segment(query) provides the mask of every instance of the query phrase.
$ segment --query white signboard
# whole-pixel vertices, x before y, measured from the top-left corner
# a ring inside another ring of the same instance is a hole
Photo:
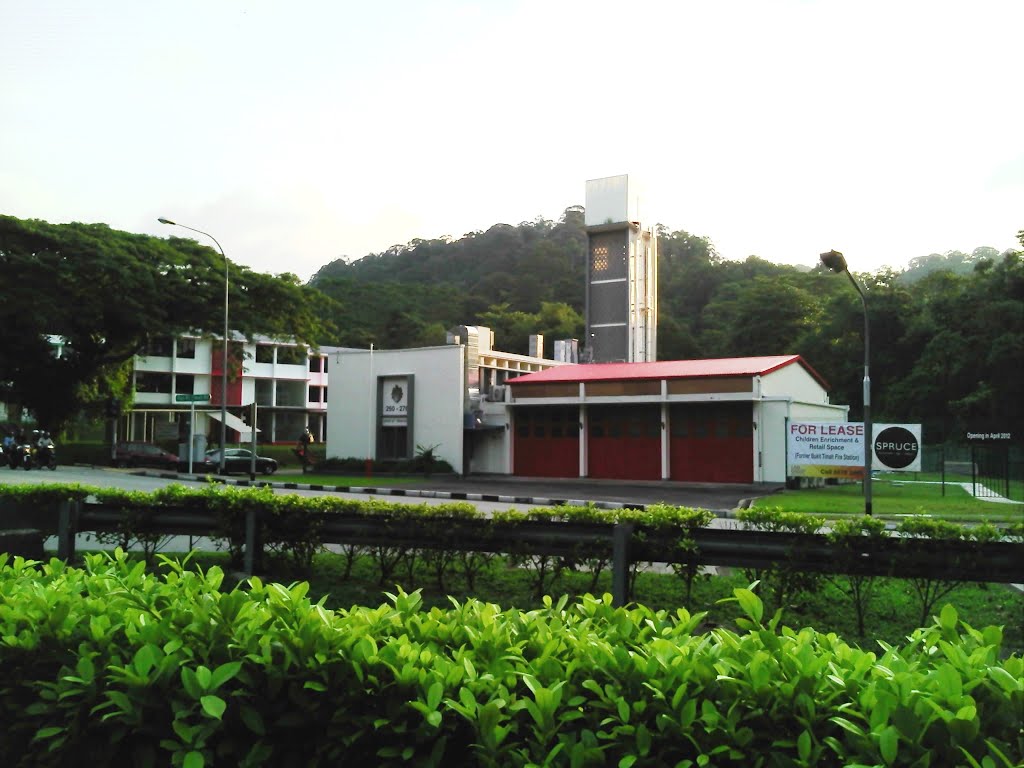
[[[383,427],[407,426],[408,420],[408,382],[406,377],[389,377],[382,379],[381,414]]]
[[[864,424],[859,422],[789,422],[787,437],[788,476],[792,476],[859,479],[864,475]]]
[[[921,471],[921,424],[874,424],[873,429],[873,469],[896,471],[917,472]]]

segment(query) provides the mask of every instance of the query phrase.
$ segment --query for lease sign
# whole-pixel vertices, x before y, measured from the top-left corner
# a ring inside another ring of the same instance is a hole
[[[862,479],[864,472],[864,424],[859,422],[789,422],[787,437],[788,476]]]

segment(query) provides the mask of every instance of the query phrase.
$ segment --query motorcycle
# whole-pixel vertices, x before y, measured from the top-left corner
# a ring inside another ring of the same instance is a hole
[[[309,448],[308,444],[303,442],[299,444],[296,448],[292,449],[294,454],[298,457],[301,465],[302,474],[312,473],[315,467],[315,462],[312,453]]]
[[[8,454],[8,465],[13,470],[20,468],[27,470],[31,469],[33,465],[32,447],[26,443],[21,443],[11,447]]]
[[[45,440],[33,450],[33,462],[36,467],[40,469],[46,468],[52,471],[56,470],[57,466],[55,446],[52,440]]]

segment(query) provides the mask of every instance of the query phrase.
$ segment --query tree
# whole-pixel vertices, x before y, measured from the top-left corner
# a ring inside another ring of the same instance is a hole
[[[0,273],[6,277],[0,291],[0,385],[4,399],[31,410],[40,425],[56,433],[79,410],[99,415],[111,394],[129,402],[130,383],[126,367],[151,337],[188,332],[215,333],[222,328],[225,265],[219,252],[188,239],[162,239],[112,230],[104,224],[52,224],[0,215]],[[300,284],[293,274],[274,278],[236,267],[228,262],[232,329],[248,334],[257,332],[289,337],[313,345],[329,330],[318,318],[313,306],[326,298]],[[51,336],[62,339],[61,354],[57,357]]]

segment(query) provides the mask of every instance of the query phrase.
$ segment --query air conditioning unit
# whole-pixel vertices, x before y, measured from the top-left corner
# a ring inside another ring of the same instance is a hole
[[[490,402],[504,402],[505,400],[506,385],[496,385],[491,387],[486,396],[486,400]]]

